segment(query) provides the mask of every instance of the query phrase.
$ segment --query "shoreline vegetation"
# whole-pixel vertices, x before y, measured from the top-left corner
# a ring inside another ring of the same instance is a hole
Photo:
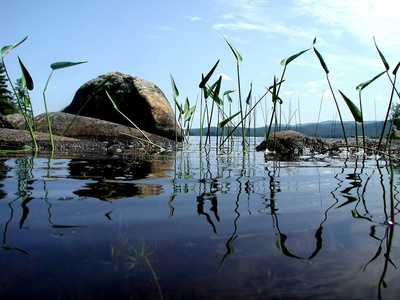
[[[290,129],[309,136],[320,136],[326,138],[343,138],[346,146],[365,148],[367,137],[374,137],[378,138],[377,151],[388,151],[387,147],[395,137],[395,129],[391,117],[398,114],[399,105],[393,103],[394,98],[399,99],[400,95],[396,88],[396,76],[400,61],[390,73],[390,67],[383,54],[378,47],[374,37],[373,41],[379,57],[383,64],[384,70],[372,78],[354,87],[358,93],[359,103],[354,103],[339,89],[335,90],[332,86],[329,77],[329,69],[322,55],[316,48],[317,39],[315,38],[310,46],[301,51],[282,60],[280,64],[283,68],[281,76],[274,76],[272,85],[266,88],[265,93],[258,98],[253,95],[253,87],[251,82],[246,97],[242,97],[242,86],[240,72],[240,66],[243,60],[242,56],[225,35],[221,33],[234,57],[236,66],[237,90],[222,91],[222,75],[217,81],[209,83],[218,67],[220,58],[206,74],[201,74],[201,79],[199,84],[200,96],[193,105],[187,96],[183,103],[178,102],[179,94],[178,87],[171,73],[170,75],[176,122],[175,133],[180,128],[183,132],[183,144],[189,144],[191,134],[200,136],[199,149],[208,147],[211,143],[211,136],[217,136],[215,148],[225,148],[233,145],[233,136],[239,137],[241,150],[246,151],[250,146],[251,137],[262,136],[268,151],[270,137],[277,132]],[[288,70],[289,64],[305,53],[313,51],[325,74],[327,83],[337,110],[338,122],[319,122],[313,127],[307,124],[301,125],[282,125],[282,123],[301,123],[300,107],[285,117],[283,106],[287,100],[280,96],[281,85],[286,84],[285,74]],[[388,101],[386,117],[382,122],[367,122],[363,120],[362,93],[365,89],[385,73],[391,85],[391,95]],[[18,60],[22,71],[22,87],[26,93],[20,93],[14,86],[8,74],[4,58],[6,54],[24,42],[26,38],[12,45],[4,46],[1,50],[1,60],[8,80],[12,88],[17,103],[25,121],[25,125],[31,135],[33,152],[39,150],[34,133],[36,129],[34,118],[30,113],[32,109],[28,91],[34,88],[33,81],[27,69],[18,56]],[[57,62],[50,65],[51,72],[43,91],[43,97],[46,117],[51,147],[51,151],[55,150],[51,122],[47,108],[46,91],[51,75],[56,70],[86,63],[86,61],[78,62]],[[345,105],[355,120],[351,122],[344,122],[341,115],[341,109]],[[264,127],[256,128],[255,119],[256,114],[262,114],[264,121]],[[200,116],[198,130],[193,129],[193,117],[195,113]],[[150,144],[157,147],[162,153],[166,149],[149,140]],[[354,135],[356,144],[352,146],[348,139]],[[109,79],[106,79],[95,88],[94,93]],[[233,107],[233,98],[237,99],[238,107]],[[175,147],[179,146],[176,134]],[[121,111],[114,105],[115,109],[123,115]],[[112,95],[108,97],[113,103]],[[218,124],[214,128],[211,124]]]

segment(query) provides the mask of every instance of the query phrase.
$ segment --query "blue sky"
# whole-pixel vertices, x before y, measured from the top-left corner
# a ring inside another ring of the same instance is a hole
[[[306,48],[317,38],[316,48],[323,56],[330,70],[330,79],[340,105],[344,120],[353,120],[337,90],[339,89],[358,104],[357,85],[372,78],[384,69],[373,42],[374,35],[380,49],[393,69],[399,61],[400,25],[397,14],[400,5],[394,0],[292,0],[143,0],[83,1],[37,0],[1,0],[3,29],[0,38],[0,46],[11,45],[28,35],[28,39],[5,57],[5,63],[13,79],[20,77],[17,55],[21,58],[35,81],[35,89],[31,94],[36,115],[44,111],[42,94],[45,83],[51,71],[50,64],[58,61],[89,61],[85,64],[56,71],[53,75],[46,93],[49,111],[57,111],[69,104],[78,88],[88,80],[107,72],[116,71],[146,79],[158,85],[172,104],[170,74],[174,77],[180,93],[178,99],[182,104],[187,96],[193,105],[200,94],[198,87],[202,73],[207,73],[219,58],[221,61],[215,73],[214,82],[220,74],[224,77],[222,90],[236,89],[236,60],[220,33],[225,35],[244,58],[240,65],[242,97],[246,98],[251,82],[254,97],[260,96],[273,81],[274,75],[281,76],[282,71],[281,60]],[[320,104],[323,98],[319,121],[337,119],[336,109],[323,71],[314,53],[309,51],[294,61],[288,66],[280,95],[284,102],[282,108],[283,116],[295,115],[291,122],[317,122]],[[365,120],[382,120],[385,115],[391,91],[388,78],[385,74],[365,90],[362,95]],[[271,102],[269,97],[257,111],[257,126],[263,126],[264,120],[271,109]],[[234,101],[232,111],[238,111],[238,103]]]

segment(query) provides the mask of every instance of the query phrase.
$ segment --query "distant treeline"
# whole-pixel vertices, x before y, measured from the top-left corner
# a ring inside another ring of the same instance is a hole
[[[340,122],[330,121],[324,121],[326,122],[291,125],[279,124],[281,125],[273,125],[271,129],[271,133],[275,131],[292,130],[311,136],[326,138],[343,138],[343,131]],[[380,136],[384,122],[382,121],[364,121],[364,128],[366,137],[376,138]],[[246,136],[264,136],[266,129],[265,127],[259,127],[257,128],[246,128]],[[356,136],[355,121],[349,121],[344,123],[344,126],[347,137]],[[218,135],[222,135],[222,128],[210,127],[210,132],[212,136]],[[190,129],[190,135],[196,136],[200,135],[200,129]],[[361,124],[358,124],[358,136],[362,136],[362,131]],[[390,128],[390,122],[387,122],[385,130],[385,136]],[[236,136],[242,131],[239,127],[233,135]],[[231,129],[227,127],[223,129],[226,135]],[[203,129],[203,134],[206,135],[207,129]]]

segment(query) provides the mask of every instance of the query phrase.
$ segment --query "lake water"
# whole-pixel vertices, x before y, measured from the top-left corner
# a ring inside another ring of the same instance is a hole
[[[391,169],[388,161],[372,159],[306,158],[296,161],[278,161],[266,159],[263,153],[250,150],[244,154],[232,147],[231,151],[199,150],[198,139],[192,138],[191,147],[144,157],[129,151],[114,157],[87,155],[77,158],[50,158],[3,154],[0,161],[0,227],[3,234],[3,247],[0,251],[0,299],[400,299],[400,258],[399,225],[390,223],[399,213],[398,190],[399,179],[398,168]]]

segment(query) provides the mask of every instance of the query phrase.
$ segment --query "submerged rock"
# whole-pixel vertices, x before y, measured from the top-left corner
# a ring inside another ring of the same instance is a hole
[[[131,123],[114,108],[112,103],[105,92],[107,91],[115,102],[119,110],[141,129],[149,132],[175,140],[175,132],[177,132],[178,139],[181,140],[182,136],[181,130],[175,120],[175,116],[171,106],[164,94],[155,84],[135,76],[126,75],[118,72],[112,72],[97,77],[89,81],[80,87],[70,105],[62,111],[76,115],[81,108],[80,115],[112,122],[132,127]],[[110,80],[101,87],[93,94],[95,88],[109,76],[111,76]],[[85,105],[86,101],[92,96],[91,100]]]
[[[274,133],[269,136],[268,143],[268,148],[265,141],[256,146],[256,151],[264,151],[268,149],[269,151],[273,151],[282,158],[290,158],[303,155],[309,155],[327,149],[327,145],[322,139],[308,136],[304,134],[295,131],[289,130]]]

